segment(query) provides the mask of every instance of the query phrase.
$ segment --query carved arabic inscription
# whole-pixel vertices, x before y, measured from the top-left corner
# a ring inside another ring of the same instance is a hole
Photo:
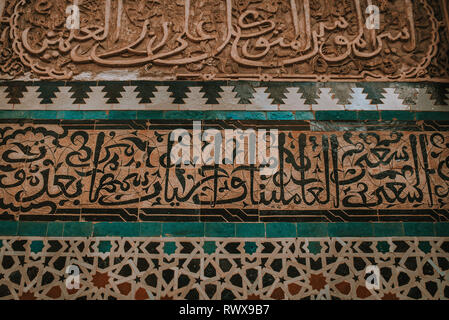
[[[377,210],[447,210],[449,206],[449,134],[437,132],[329,132],[281,131],[279,135],[279,171],[269,176],[262,174],[260,162],[249,165],[247,160],[243,164],[189,165],[173,165],[170,155],[173,145],[170,141],[170,129],[148,129],[140,123],[141,129],[103,129],[97,130],[65,127],[57,125],[11,125],[3,128],[0,137],[0,208],[3,215],[58,215],[92,209],[98,211],[124,210],[129,213],[141,211],[140,219],[154,215],[167,215],[169,210],[189,210],[206,214],[212,210],[223,208],[249,212],[291,210],[304,214],[309,210],[372,210],[376,219]],[[234,154],[238,155],[238,149],[234,143]]]
[[[430,0],[286,0],[280,1],[254,0],[12,0],[2,0],[1,37],[2,60],[8,58],[8,66],[2,66],[1,71],[14,76],[26,69],[43,79],[69,79],[83,71],[99,72],[113,68],[122,68],[139,71],[142,77],[161,78],[165,77],[215,79],[245,78],[263,80],[282,79],[321,81],[337,79],[394,80],[437,78],[448,79],[446,24],[438,1]],[[67,8],[71,4],[79,7],[79,29],[67,29]],[[380,9],[379,29],[368,28],[366,22],[370,15],[368,7],[374,5]]]

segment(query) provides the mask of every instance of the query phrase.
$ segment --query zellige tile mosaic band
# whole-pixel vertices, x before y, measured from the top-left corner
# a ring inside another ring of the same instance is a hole
[[[287,238],[304,237],[308,238],[321,237],[409,237],[417,236],[434,237],[449,237],[449,222],[400,222],[390,223],[386,222],[366,223],[354,223],[350,222],[338,223],[219,223],[215,222],[175,223],[165,222],[161,223],[149,222],[60,222],[0,221],[0,236],[41,237],[53,237],[58,236],[65,237],[173,237],[198,237],[257,238]]]

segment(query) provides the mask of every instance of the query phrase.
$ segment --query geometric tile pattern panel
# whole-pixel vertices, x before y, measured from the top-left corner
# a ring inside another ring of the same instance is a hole
[[[205,82],[183,81],[127,81],[35,82],[12,81],[14,82],[0,82],[0,110],[127,110],[220,110],[287,111],[354,110],[377,111],[389,110],[400,111],[449,111],[449,84],[417,83],[390,83],[336,82],[324,83],[232,81],[213,81]]]
[[[365,80],[372,81],[431,80],[448,79],[448,7],[446,1],[426,0],[406,0],[384,1],[379,0],[313,1],[307,0],[273,1],[269,0],[249,1],[216,0],[212,1],[180,0],[141,1],[125,0],[92,0],[88,1],[56,0],[50,2],[38,0],[3,0],[0,10],[1,52],[0,73],[5,77],[29,76],[44,79],[70,79],[109,71],[109,79],[120,79],[122,73],[116,71],[134,72],[136,78],[165,79],[230,79],[243,78],[259,80],[281,79],[293,81]],[[377,6],[379,27],[371,22],[374,12],[371,5]],[[75,5],[80,16],[73,15],[74,9],[68,5]],[[124,93],[134,95],[134,87]]]
[[[401,131],[396,128],[389,130],[324,130],[310,131],[310,123],[297,121],[285,125],[274,122],[203,122],[203,129],[214,128],[226,138],[226,129],[255,130],[278,130],[278,165],[272,173],[266,174],[258,156],[253,165],[247,155],[241,159],[241,163],[225,164],[224,152],[216,164],[173,164],[169,157],[177,144],[169,140],[174,129],[185,128],[192,134],[192,121],[161,123],[146,121],[112,122],[104,121],[91,122],[49,121],[38,123],[3,123],[0,132],[0,203],[2,219],[45,220],[198,221],[385,221],[392,220],[449,221],[449,147],[449,134],[445,131]],[[231,154],[248,153],[252,148],[244,141],[239,147],[232,142]],[[193,162],[194,150],[188,158]]]
[[[300,300],[346,300],[350,299],[375,300],[449,300],[449,238],[425,237],[418,238],[404,237],[366,238],[285,238],[281,239],[177,238],[76,238],[0,237],[0,299],[31,300],[49,299],[112,300],[118,299],[231,300]],[[379,281],[370,280],[372,265],[378,268],[372,271]],[[72,277],[74,267],[79,273],[79,278]]]

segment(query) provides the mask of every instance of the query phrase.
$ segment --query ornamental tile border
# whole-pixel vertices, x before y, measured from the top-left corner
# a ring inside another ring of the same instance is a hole
[[[41,120],[57,120],[63,122],[68,122],[72,120],[107,120],[111,121],[138,120],[200,120],[204,121],[225,120],[229,121],[238,120],[271,121],[274,123],[294,121],[304,121],[318,125],[313,128],[319,128],[317,121],[332,121],[340,124],[341,127],[350,127],[355,125],[357,121],[364,126],[368,125],[375,126],[384,126],[393,130],[394,126],[403,130],[408,130],[405,128],[412,128],[417,131],[420,124],[415,121],[420,121],[435,120],[442,124],[449,121],[449,112],[444,111],[436,112],[394,111],[280,111],[178,111],[133,110],[122,111],[116,110],[105,111],[53,110],[0,110],[0,121],[5,120],[19,122],[24,120],[38,122]],[[408,124],[405,126],[398,126],[400,121]],[[443,125],[440,130],[445,130]],[[387,121],[394,121],[388,124]]]
[[[0,236],[39,237],[54,237],[58,236],[66,238],[73,237],[178,237],[184,238],[197,237],[257,238],[322,237],[414,237],[449,237],[449,222],[380,222],[374,223],[370,222],[310,223],[295,223],[279,222],[259,223],[181,222],[59,222],[0,221]]]
[[[99,110],[143,110],[234,111],[299,111],[342,110],[353,111],[362,110],[369,111],[398,110],[419,111],[449,111],[449,83],[365,83],[361,82],[345,83],[333,82],[329,83],[226,81],[195,82],[191,81],[90,81],[82,82],[12,81],[10,82],[0,82],[0,110],[80,110],[84,111]]]
[[[78,238],[7,237],[1,236],[0,241],[0,300],[35,300],[68,299],[107,300],[111,299],[162,300],[272,300],[351,300],[445,300],[449,299],[449,237],[408,237],[354,238],[350,237],[286,238],[273,239],[255,238],[124,238],[111,237]],[[75,283],[74,270],[79,271],[79,287]]]

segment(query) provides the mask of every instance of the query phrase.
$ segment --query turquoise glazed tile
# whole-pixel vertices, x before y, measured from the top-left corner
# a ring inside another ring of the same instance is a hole
[[[300,237],[327,237],[328,235],[328,223],[298,223],[297,226],[297,236]]]
[[[163,249],[164,253],[170,255],[175,253],[177,247],[175,242],[165,242],[164,245]]]
[[[338,222],[334,223],[328,223],[328,235],[331,237],[369,237],[373,236],[373,228],[372,223],[354,222]]]
[[[229,111],[214,111],[215,118],[218,120],[228,120],[233,117],[229,113]]]
[[[219,116],[223,117],[223,113],[219,112],[221,111],[211,110],[205,110],[202,115],[201,120],[214,120],[218,119],[215,117]]]
[[[18,222],[14,221],[0,221],[0,236],[16,236],[18,231]]]
[[[232,112],[227,112],[226,116],[227,120],[266,120],[266,114],[265,112],[243,111],[230,111]]]
[[[261,223],[237,223],[236,226],[236,236],[239,237],[265,237],[265,224]]]
[[[162,233],[162,224],[158,222],[144,222],[140,223],[140,236],[143,237],[160,237]]]
[[[30,247],[31,252],[36,253],[37,253],[41,252],[44,247],[44,245],[43,241],[39,240],[36,240],[31,242]]]
[[[242,112],[238,111],[215,111],[218,118],[216,119],[223,120],[228,120],[239,119],[244,118],[244,115],[242,115]]]
[[[266,237],[269,238],[296,237],[297,234],[296,225],[295,223],[267,223],[266,226]]]
[[[0,110],[0,119],[20,119],[24,118],[25,114],[24,111],[8,110]]]
[[[384,241],[379,241],[376,246],[377,250],[382,253],[386,253],[390,251],[390,246],[388,242]]]
[[[166,111],[164,114],[164,118],[167,119],[174,119],[193,120],[202,120],[204,117],[203,111]]]
[[[384,223],[373,223],[374,231],[374,235],[377,237],[384,237],[403,236],[404,234],[404,228],[402,223],[401,222],[395,223],[386,222]]]
[[[381,119],[384,120],[394,120],[407,121],[411,121],[415,120],[415,112],[405,111],[381,111]]]
[[[98,248],[99,252],[104,253],[110,252],[112,245],[110,241],[100,241],[98,245]]]
[[[337,120],[357,120],[358,116],[357,112],[355,111],[317,111],[316,110],[315,115],[316,120],[330,120],[328,121]]]
[[[319,241],[310,241],[308,245],[309,252],[313,254],[319,254],[321,251],[321,245]]]
[[[170,223],[163,223],[162,228],[162,235],[165,237],[204,237],[204,223],[188,222],[174,223],[168,222]]]
[[[47,222],[25,222],[21,221],[23,222],[19,222],[19,226],[18,233],[19,236],[40,236],[45,237],[47,234]]]
[[[380,113],[377,111],[358,111],[358,120],[362,121],[365,120],[379,120],[380,118]]]
[[[205,241],[203,245],[203,247],[204,253],[209,254],[214,254],[217,248],[216,243],[213,241]]]
[[[113,110],[109,111],[108,119],[115,120],[135,120],[137,117],[137,111],[124,111]]]
[[[218,120],[224,120],[228,119],[226,111],[208,111],[205,116],[207,118],[205,119]]]
[[[64,223],[63,236],[66,237],[91,237],[92,235],[93,227],[92,223],[88,222],[66,222]]]
[[[71,120],[103,120],[108,119],[108,112],[106,111],[75,111],[67,110],[65,111],[58,111],[58,116],[57,114],[58,119]]]
[[[205,223],[205,236],[208,237],[235,237],[236,231],[235,232],[236,227],[234,223]]]
[[[136,116],[137,120],[154,119],[164,119],[164,111],[148,110],[138,110]]]
[[[420,241],[418,245],[418,248],[425,253],[430,253],[432,247],[428,241]]]
[[[310,111],[297,111],[296,110],[295,115],[296,120],[314,120],[315,118],[314,113]]]
[[[203,120],[225,120],[226,118],[226,112],[222,111],[210,110],[203,112]]]
[[[267,115],[268,120],[295,120],[295,115],[291,112],[277,111],[279,112],[268,112]]]
[[[140,224],[132,222],[102,222],[94,224],[93,236],[96,237],[114,236],[125,237],[135,237],[139,236],[140,232]]]
[[[32,119],[57,119],[58,111],[40,110],[34,110],[30,111]]]
[[[58,111],[57,114],[58,119],[71,120],[81,120],[85,119],[85,112],[81,111],[73,111],[68,110],[64,111]],[[103,112],[105,116],[106,116],[106,112]],[[95,119],[97,118],[93,118],[91,119]]]
[[[90,110],[86,111],[76,111],[82,113],[84,121],[85,120],[104,120],[109,119],[110,113],[107,111],[99,111]]]
[[[254,254],[257,250],[257,244],[254,242],[245,242],[244,249],[247,254]]]
[[[449,112],[420,112],[416,112],[416,120],[436,120],[445,121],[449,120]],[[448,110],[449,111],[449,107]]]
[[[405,222],[403,223],[404,227],[404,235],[407,236],[434,236],[434,225],[433,223],[409,222]]]
[[[62,237],[63,235],[63,229],[64,223],[62,222],[49,222],[47,228],[47,236],[50,237]]]
[[[436,223],[434,224],[435,232],[435,236],[440,237],[449,237],[449,222],[439,222],[441,223]]]

